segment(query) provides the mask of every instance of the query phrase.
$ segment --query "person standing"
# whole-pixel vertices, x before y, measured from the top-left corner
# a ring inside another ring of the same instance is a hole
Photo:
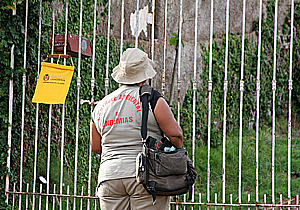
[[[153,68],[153,61],[149,59],[146,53],[137,48],[129,48],[123,54],[118,65],[113,69],[112,78],[121,85],[118,89],[105,97],[97,104],[92,114],[91,132],[90,141],[92,149],[96,154],[101,154],[101,162],[98,177],[98,188],[97,195],[100,199],[100,206],[102,210],[116,210],[157,209],[161,210],[165,209],[169,209],[170,201],[170,196],[157,196],[155,206],[152,202],[152,196],[147,193],[142,184],[138,184],[135,179],[136,167],[136,156],[142,149],[141,133],[142,113],[142,108],[139,93],[139,89],[148,79],[152,79],[157,73]],[[161,139],[164,134],[169,138],[173,145],[178,147],[182,147],[183,139],[182,130],[176,121],[168,105],[165,100],[158,91],[154,90],[153,96],[150,105],[148,120],[148,130],[147,134],[157,139]]]

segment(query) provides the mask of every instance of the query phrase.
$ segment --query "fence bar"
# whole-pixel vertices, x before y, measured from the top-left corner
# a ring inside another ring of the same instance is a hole
[[[41,210],[41,206],[42,206],[41,202],[42,194],[41,196],[42,192],[42,184],[40,184],[40,190],[39,203],[39,210]]]
[[[273,98],[272,105],[273,110],[272,117],[272,204],[275,204],[275,107],[276,87],[276,66],[277,57],[276,59],[277,53],[277,28],[278,8],[278,0],[276,0],[275,3],[275,17],[274,24],[274,47],[273,52],[274,50],[273,59],[273,77],[272,84]]]
[[[78,194],[77,193],[77,169],[78,153],[78,149],[79,131],[79,113],[80,97],[80,93],[81,79],[80,75],[81,65],[81,57],[82,33],[82,25],[83,7],[83,0],[81,0],[80,3],[80,18],[79,37],[79,43],[78,62],[78,68],[77,87],[77,111],[76,130],[76,137],[75,156],[75,165],[74,184],[74,195]],[[75,210],[76,208],[76,199],[74,196],[74,202],[73,209]]]
[[[299,203],[299,195],[296,195],[296,203],[298,206]],[[299,209],[297,206],[296,210],[300,210]]]
[[[22,111],[21,138],[21,146],[20,169],[20,192],[22,192],[23,178],[23,167],[24,151],[23,146],[24,148],[24,133],[25,117],[24,119],[25,111],[25,99],[26,81],[26,74],[23,74],[22,79]],[[28,0],[26,0],[26,12],[25,27],[25,31],[24,50],[24,69],[26,72],[27,65],[26,67],[27,50],[26,52],[27,44],[27,37],[28,13]],[[21,209],[22,200],[22,196],[20,194],[19,205],[19,209]]]
[[[9,82],[9,109],[8,128],[8,150],[7,163],[7,167],[8,171],[6,175],[6,183],[5,187],[6,197],[6,201],[5,201],[8,205],[8,200],[9,194],[7,193],[9,190],[10,179],[9,178],[10,170],[11,152],[11,147],[12,129],[12,125],[13,99],[13,73]],[[15,46],[13,43],[11,50],[11,60],[10,65],[11,69],[14,69],[14,60],[15,62],[14,55],[14,50]],[[12,14],[13,16],[16,15],[16,10],[12,10]],[[16,4],[14,1],[14,6],[16,6]]]
[[[137,4],[136,15],[136,31],[135,44],[135,48],[138,48],[138,40],[139,32],[138,34],[139,26],[139,0],[137,0]]]
[[[196,84],[197,78],[196,79],[197,69],[197,41],[198,19],[198,0],[196,0],[195,3],[195,34],[194,43],[195,41],[194,48],[194,66],[193,85],[193,127],[192,146],[192,161],[194,166],[195,164],[195,147],[196,129],[195,131],[196,123],[196,100],[197,82]],[[193,185],[192,196],[192,202],[194,202],[194,187]]]
[[[293,45],[294,25],[294,0],[291,0],[291,26],[290,45],[290,56],[289,75],[288,87],[289,91],[289,102],[288,125],[288,204],[290,204],[291,198],[291,148],[292,130],[292,112],[291,108],[292,98],[292,71],[293,65],[292,67],[293,55]]]
[[[217,193],[215,193],[215,203],[217,204],[218,203],[217,200]],[[217,210],[217,206],[215,206],[215,210]]]
[[[223,183],[222,190],[223,190],[222,195],[222,201],[224,204],[226,199],[225,196],[226,189],[225,191],[226,175],[226,130],[226,120],[227,108],[226,110],[227,104],[227,98],[228,82],[227,78],[228,60],[228,51],[229,31],[229,0],[227,0],[226,9],[226,31],[225,58],[225,65],[224,69],[225,73],[224,78],[224,100],[223,105],[224,103],[223,110],[223,167],[222,172],[223,170],[222,185]],[[223,208],[224,210],[224,205]]]
[[[124,28],[124,0],[122,0],[121,15],[121,36],[120,51],[120,58],[121,58],[123,51],[123,44]]]
[[[64,142],[65,136],[64,138],[65,132],[65,102],[62,107],[62,126],[61,143],[61,166],[60,183],[60,194],[63,194],[63,179],[64,171],[63,173],[64,164],[63,160],[64,152]],[[67,39],[68,25],[67,27],[68,21],[68,0],[66,0],[66,6],[65,23],[65,31],[64,48],[64,54],[67,54]],[[59,205],[59,209],[62,210],[62,199],[60,196]],[[66,65],[66,58],[64,58],[64,65]]]
[[[53,210],[55,210],[55,196],[53,196],[53,201],[52,206],[53,204]],[[56,194],[56,184],[54,184],[54,186],[53,193]]]
[[[266,204],[267,203],[266,194],[264,194],[264,204]],[[266,206],[264,209],[266,210]]]
[[[250,194],[248,194],[248,204],[250,204]],[[248,205],[248,210],[250,210],[250,205]]]
[[[181,80],[181,49],[182,43],[181,45],[182,37],[182,25],[183,19],[182,8],[182,4],[183,4],[182,0],[180,0],[180,13],[179,28],[179,32],[178,49],[178,78],[177,82],[178,96],[178,104],[177,111],[178,109],[177,120],[180,125],[180,96]]]
[[[162,78],[162,94],[164,97],[165,93],[165,79],[166,63],[166,54],[167,42],[166,44],[167,36],[167,10],[168,0],[164,0],[165,4],[164,7],[165,5],[164,18],[164,46],[163,57],[163,61]]]
[[[69,208],[69,197],[67,197],[67,199],[66,210],[70,209]],[[69,195],[69,184],[67,187],[67,195]]]
[[[12,201],[12,210],[14,210],[15,202],[15,194],[13,194],[12,198],[13,196]],[[14,183],[13,188],[13,192],[16,192],[16,183]]]
[[[200,192],[199,195],[199,203],[202,203],[201,194]],[[199,205],[199,210],[201,210],[201,205]]]
[[[47,185],[46,183],[47,189],[47,194],[49,194],[49,189],[50,171],[50,159],[51,155],[50,151],[51,141],[51,126],[52,108],[52,104],[50,104],[49,107],[49,113],[48,118],[49,122],[48,129],[48,143],[47,168]],[[53,8],[52,17],[53,21],[52,30],[52,41],[51,50],[51,54],[54,54],[54,50],[55,34],[55,1],[53,1]],[[50,197],[46,196],[46,210],[48,210],[48,204],[49,198]],[[53,58],[51,58],[51,63],[53,63]]]
[[[232,194],[230,194],[230,204],[232,205],[233,204]],[[230,210],[232,210],[232,206],[231,207],[230,205]],[[223,206],[223,208],[224,208],[224,207]]]
[[[153,62],[154,60],[154,43],[155,27],[154,28],[155,24],[154,25],[155,21],[155,0],[152,0],[152,23],[151,27],[152,31],[151,36],[151,58]]]
[[[210,41],[209,50],[210,48],[209,57],[209,72],[208,91],[208,144],[207,142],[208,148],[208,154],[207,161],[208,159],[207,166],[207,203],[211,202],[210,201],[210,153],[211,139],[210,134],[211,136],[211,100],[212,82],[212,51],[213,33],[213,0],[211,0],[211,11],[210,30]],[[209,209],[209,207],[206,208]]]
[[[108,25],[107,42],[107,53],[106,66],[106,70],[105,87],[105,95],[108,95],[109,79],[108,74],[109,76],[109,54],[110,50],[109,52],[110,40],[110,20],[111,12],[110,14],[111,4],[111,0],[109,0],[109,4],[108,8],[109,6],[108,13]]]
[[[239,125],[239,186],[241,186],[241,179],[242,173],[241,175],[242,169],[242,139],[243,119],[242,121],[243,113],[243,101],[244,83],[243,79],[244,67],[244,51],[245,33],[245,20],[246,4],[246,0],[243,0],[243,15],[242,34],[242,43],[241,62],[241,70],[240,89],[240,99]],[[239,203],[241,203],[241,195],[240,195],[239,199]],[[240,192],[241,194],[241,189],[240,188]]]
[[[26,210],[28,210],[28,195],[27,193],[26,196],[26,205],[25,206]],[[26,191],[28,194],[29,191],[29,183],[27,183]]]
[[[50,177],[50,166],[51,150],[50,152],[51,146],[51,128],[52,124],[51,120],[52,112],[52,104],[50,104],[49,107],[49,113],[48,117],[49,121],[48,132],[48,144],[47,161],[47,180],[46,178],[47,184],[46,182],[47,190],[47,194],[49,194],[49,189],[50,191],[49,187],[50,187],[49,185],[50,181],[49,183]],[[48,199],[49,199],[47,195],[46,197],[46,210],[48,210]]]
[[[36,181],[37,165],[38,145],[38,130],[39,122],[38,124],[39,118],[39,114],[38,116],[39,110],[39,103],[36,103],[36,117],[35,122],[36,120],[35,135],[35,141],[34,145],[35,149],[34,160],[34,173],[33,180],[34,178],[33,185],[33,193],[37,192],[36,191]],[[39,77],[40,64],[41,44],[41,34],[42,8],[42,0],[40,0],[39,9],[39,31],[38,50],[38,61],[37,76],[37,80]],[[33,195],[33,199],[32,210],[36,209],[35,208],[35,195]]]
[[[256,86],[256,199],[257,203],[259,199],[258,195],[259,189],[259,127],[260,107],[259,109],[260,103],[260,74],[261,50],[261,46],[262,22],[262,0],[260,0],[259,22],[259,26],[258,43],[258,54],[257,67]]]
[[[93,110],[94,93],[95,81],[94,68],[95,70],[95,53],[96,37],[96,33],[97,21],[96,23],[97,15],[97,0],[95,0],[94,7],[94,19],[93,38],[93,47],[92,64],[92,68],[91,87],[91,114]],[[88,196],[92,195],[91,194],[91,160],[92,152],[91,145],[89,145],[89,169],[88,188]],[[90,199],[88,199],[87,204],[87,209],[89,210],[90,208]],[[92,129],[90,125],[90,133]]]
[[[81,197],[82,195],[80,203],[80,210],[82,210],[83,204],[83,196],[84,186],[82,186]]]

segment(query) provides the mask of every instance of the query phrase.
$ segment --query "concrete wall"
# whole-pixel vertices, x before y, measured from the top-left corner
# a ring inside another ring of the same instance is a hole
[[[195,27],[195,1],[183,1],[183,12],[182,39],[184,43],[184,47],[181,52],[181,100],[184,96],[184,93],[187,89],[192,87],[190,82],[193,77],[194,65],[194,47],[195,43],[194,39]],[[166,74],[166,90],[165,95],[168,99],[170,92],[170,86],[173,67],[175,60],[175,46],[170,45],[169,41],[173,32],[178,33],[180,13],[180,0],[168,0],[167,37]],[[155,68],[158,73],[153,82],[153,86],[161,92],[163,62],[163,52],[165,1],[161,0],[156,0],[155,7],[155,50],[154,54]],[[208,47],[210,34],[210,24],[211,0],[199,0],[198,9],[198,25],[197,48],[197,86],[200,88],[201,82],[199,75],[202,70],[202,62],[201,57],[200,44],[204,44]],[[242,33],[243,0],[230,0],[230,33]],[[226,0],[214,0],[214,21],[213,34],[219,33],[224,34],[226,25]],[[134,45],[135,41],[135,37],[132,33],[131,26],[135,26],[135,22],[130,23],[130,17],[137,9],[136,0],[127,0],[125,4],[124,40],[129,41]],[[253,22],[259,18],[259,0],[246,0],[246,31],[247,35],[253,34]],[[122,0],[112,0],[111,21],[114,25],[114,29],[111,32],[111,36],[119,39],[121,34],[121,10]],[[147,26],[147,37],[143,30],[139,37],[139,45],[144,44],[145,51],[149,53],[151,49],[150,43],[151,39],[151,25]],[[284,20],[286,12],[290,7],[290,0],[279,0],[279,6],[278,31]],[[151,10],[151,0],[140,0],[139,9],[144,9],[147,5],[150,13]],[[263,18],[266,17],[266,7],[267,1],[263,0]],[[105,35],[107,31],[107,27],[103,24],[100,28]],[[175,81],[175,95],[177,98],[177,75]]]

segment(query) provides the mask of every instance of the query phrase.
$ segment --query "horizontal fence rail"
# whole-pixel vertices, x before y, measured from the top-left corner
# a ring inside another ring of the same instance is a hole
[[[275,0],[275,8],[273,41],[273,73],[269,78],[272,84],[269,91],[273,93],[269,108],[272,121],[272,139],[270,145],[271,162],[270,194],[260,194],[260,177],[265,175],[261,172],[260,148],[262,135],[260,127],[261,94],[262,54],[263,0],[259,1],[258,33],[255,42],[257,46],[257,63],[254,87],[255,86],[253,103],[256,109],[252,117],[255,122],[255,134],[253,143],[255,147],[253,155],[255,159],[254,168],[255,188],[244,190],[248,187],[243,185],[244,174],[249,170],[243,167],[244,155],[244,123],[243,119],[250,116],[245,116],[244,110],[245,106],[244,102],[246,85],[245,80],[246,58],[245,58],[247,7],[248,1],[243,0],[243,5],[241,25],[241,45],[239,74],[236,81],[239,93],[234,100],[239,102],[238,112],[234,114],[239,116],[238,127],[238,164],[235,169],[237,171],[235,179],[237,185],[237,189],[228,189],[227,154],[232,152],[227,149],[229,138],[228,120],[232,114],[228,106],[230,82],[229,73],[231,71],[229,61],[230,53],[230,6],[232,1],[228,0],[222,2],[225,9],[225,46],[224,61],[222,81],[223,94],[221,113],[222,136],[220,136],[222,147],[218,152],[222,153],[220,171],[216,172],[212,170],[214,152],[213,143],[215,122],[213,118],[214,106],[214,57],[214,16],[217,6],[216,1],[212,0],[208,3],[200,0],[195,0],[192,10],[195,31],[192,49],[188,58],[182,56],[185,49],[182,42],[188,42],[184,39],[185,29],[185,15],[189,10],[182,0],[164,0],[159,4],[154,0],[147,2],[151,7],[148,14],[149,23],[151,27],[150,46],[151,59],[155,61],[158,46],[156,42],[157,26],[164,36],[159,38],[162,42],[162,68],[160,73],[161,79],[161,93],[165,96],[167,80],[171,79],[166,77],[169,45],[167,36],[169,31],[170,11],[170,5],[176,1],[178,8],[178,25],[177,50],[178,56],[176,76],[174,82],[177,86],[177,105],[173,107],[177,113],[177,119],[180,124],[183,111],[182,89],[185,85],[181,80],[186,76],[181,71],[187,59],[193,60],[192,93],[192,112],[188,113],[192,122],[191,137],[191,158],[194,165],[200,162],[205,162],[205,176],[199,177],[195,184],[191,201],[186,201],[186,195],[172,198],[170,209],[226,209],[255,209],[277,209],[281,208],[296,209],[300,208],[299,195],[292,194],[292,148],[295,144],[292,137],[292,85],[294,26],[294,0],[290,4],[290,24],[291,28],[289,46],[289,65],[287,87],[288,91],[287,168],[283,175],[287,177],[286,193],[276,192],[276,103],[278,99],[276,82],[278,53],[278,0]],[[29,180],[25,180],[24,164],[24,138],[26,130],[25,117],[27,79],[29,75],[24,74],[22,78],[22,99],[21,116],[22,114],[18,180],[13,179],[7,174],[5,191],[7,197],[6,202],[15,209],[100,209],[95,176],[99,167],[99,157],[93,154],[90,146],[82,152],[79,147],[83,135],[90,135],[90,120],[80,119],[82,107],[90,105],[90,109],[87,115],[91,115],[98,96],[96,92],[98,67],[96,67],[97,57],[96,46],[98,42],[97,26],[99,19],[97,12],[101,9],[100,1],[95,0],[92,17],[93,31],[92,53],[90,82],[90,99],[83,98],[82,90],[85,73],[81,68],[85,68],[81,52],[82,48],[82,31],[85,26],[83,19],[86,2],[82,0],[78,2],[79,20],[79,35],[78,52],[75,93],[76,97],[76,116],[68,116],[67,112],[68,104],[56,105],[47,105],[47,115],[41,115],[42,105],[38,103],[34,105],[36,110],[35,117],[35,137],[33,141],[33,177]],[[125,37],[130,37],[125,32],[130,30],[126,29],[125,19],[126,9],[124,0],[120,1],[109,0],[106,6],[108,10],[106,20],[107,26],[106,40],[102,47],[106,49],[105,53],[106,63],[101,66],[104,85],[102,91],[106,96],[110,92],[111,54],[114,52],[110,44],[114,38],[111,34],[113,16],[120,16],[120,35],[118,44],[121,52],[116,57],[121,57],[125,43]],[[38,30],[39,38],[38,46],[37,77],[41,66],[42,23],[45,13],[52,18],[52,34],[51,53],[54,54],[56,27],[58,7],[57,1],[53,1],[51,6],[40,0]],[[207,80],[198,79],[198,66],[200,50],[199,37],[203,32],[198,30],[204,21],[209,21],[209,31]],[[13,171],[13,163],[12,148],[16,147],[12,142],[12,128],[13,102],[14,92],[12,79],[9,88],[9,105],[8,152],[7,165],[9,172]],[[131,8],[135,15],[134,47],[142,47],[143,41],[139,36],[139,30],[141,18],[141,5],[145,3],[138,0],[132,0],[136,8]],[[197,130],[200,126],[206,126],[207,146],[206,157],[199,157],[197,151],[199,140]],[[42,134],[47,141],[43,143],[45,151],[44,176],[38,174],[39,151]],[[73,11],[69,11],[69,0],[64,2],[65,18],[65,32],[64,54],[67,54],[68,19]],[[72,117],[75,124],[75,139],[66,139],[66,121]],[[202,115],[207,119],[206,125],[201,125],[197,120],[197,107],[205,103],[208,111]],[[25,2],[26,8],[24,55],[24,69],[28,68],[26,51],[27,43],[28,0]],[[199,18],[199,12],[205,4],[210,4],[210,18],[204,20]],[[199,93],[197,88],[198,84],[203,84],[207,93],[205,102],[197,100]],[[73,159],[66,158],[67,142],[71,142],[75,147]],[[163,16],[164,22],[159,24],[155,18],[157,10],[164,12]],[[58,113],[61,125],[59,132],[54,131],[55,117]],[[40,131],[39,122],[43,119],[48,121],[46,130]],[[59,147],[53,147],[53,137],[60,134]],[[213,186],[217,182],[222,183],[219,193],[214,194]],[[11,66],[14,70],[14,44],[11,50]],[[89,164],[87,168],[82,167],[81,160],[87,158]],[[84,183],[79,181],[79,177],[83,170],[85,174]],[[59,161],[59,168],[53,168],[53,161]],[[75,170],[70,173],[66,171],[66,165]],[[57,177],[53,177],[53,170],[59,170]],[[200,185],[205,187],[202,193],[197,189]],[[116,11],[115,5],[119,2],[120,11]],[[213,176],[219,172],[217,181]],[[234,191],[236,194],[228,194],[229,190]],[[71,180],[71,184],[65,184],[66,180]],[[68,62],[64,58],[64,65]],[[52,178],[57,182],[50,182]],[[253,192],[252,197],[248,191]],[[88,129],[84,130],[85,125]]]

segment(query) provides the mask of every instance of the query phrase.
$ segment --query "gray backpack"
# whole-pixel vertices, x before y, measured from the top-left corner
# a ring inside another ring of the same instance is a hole
[[[150,136],[146,139],[147,135],[147,126],[149,106],[149,102],[151,99],[153,88],[148,85],[143,85],[140,89],[140,95],[142,103],[142,121],[141,132],[143,143],[143,147],[142,152],[139,153],[136,159],[136,179],[138,183],[142,184],[149,194],[152,195],[154,205],[156,201],[156,195],[168,196],[181,195],[189,192],[189,201],[191,198],[193,185],[197,176],[197,173],[185,149],[176,147],[165,137],[160,140],[155,139]]]

